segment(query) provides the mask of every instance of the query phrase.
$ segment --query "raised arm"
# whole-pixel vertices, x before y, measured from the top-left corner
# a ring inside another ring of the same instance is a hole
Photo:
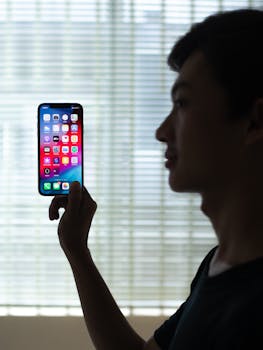
[[[95,265],[88,247],[88,236],[93,217],[98,206],[84,187],[82,189],[78,182],[73,182],[70,188],[70,192],[68,196],[55,196],[53,199],[49,208],[49,218],[52,220],[59,218],[59,208],[64,207],[65,211],[62,216],[58,226],[58,234],[61,246],[71,266],[75,280],[84,316],[89,333],[97,350],[158,350],[159,348],[152,337],[147,343],[138,335],[130,325],[120,310],[98,270]]]

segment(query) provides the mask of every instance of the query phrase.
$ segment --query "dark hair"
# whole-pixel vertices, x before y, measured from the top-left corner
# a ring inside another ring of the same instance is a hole
[[[222,12],[218,12],[209,16],[202,22],[193,24],[188,32],[177,41],[168,57],[168,64],[174,71],[179,72],[183,64],[190,54],[200,48],[211,65],[215,78],[225,90],[229,105],[230,117],[234,120],[240,119],[251,110],[255,99],[263,96],[263,10],[244,8],[238,10]]]

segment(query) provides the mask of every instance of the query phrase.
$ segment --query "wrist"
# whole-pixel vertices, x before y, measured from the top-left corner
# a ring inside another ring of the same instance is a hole
[[[65,251],[64,249],[64,252],[71,266],[72,265],[80,266],[86,263],[87,259],[92,259],[90,250],[86,245],[85,247],[81,247],[75,248],[76,249],[69,251]]]

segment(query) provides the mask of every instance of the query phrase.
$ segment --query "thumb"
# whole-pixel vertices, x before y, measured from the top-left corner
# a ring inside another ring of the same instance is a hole
[[[80,206],[81,202],[82,192],[80,184],[78,181],[75,181],[72,183],[71,184],[69,192],[68,199],[67,211],[70,216],[76,216],[79,211]]]

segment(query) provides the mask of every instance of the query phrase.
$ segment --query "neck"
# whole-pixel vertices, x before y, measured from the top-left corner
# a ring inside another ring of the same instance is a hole
[[[206,193],[202,193],[202,202],[201,209],[210,220],[217,236],[219,244],[217,256],[219,260],[224,261],[232,266],[252,260],[257,258],[263,256],[263,219],[262,221],[263,211],[262,201],[263,195],[263,189],[255,188],[250,184],[246,186],[243,183],[242,186],[231,187],[228,191],[221,191]],[[257,184],[261,183],[258,180]]]

